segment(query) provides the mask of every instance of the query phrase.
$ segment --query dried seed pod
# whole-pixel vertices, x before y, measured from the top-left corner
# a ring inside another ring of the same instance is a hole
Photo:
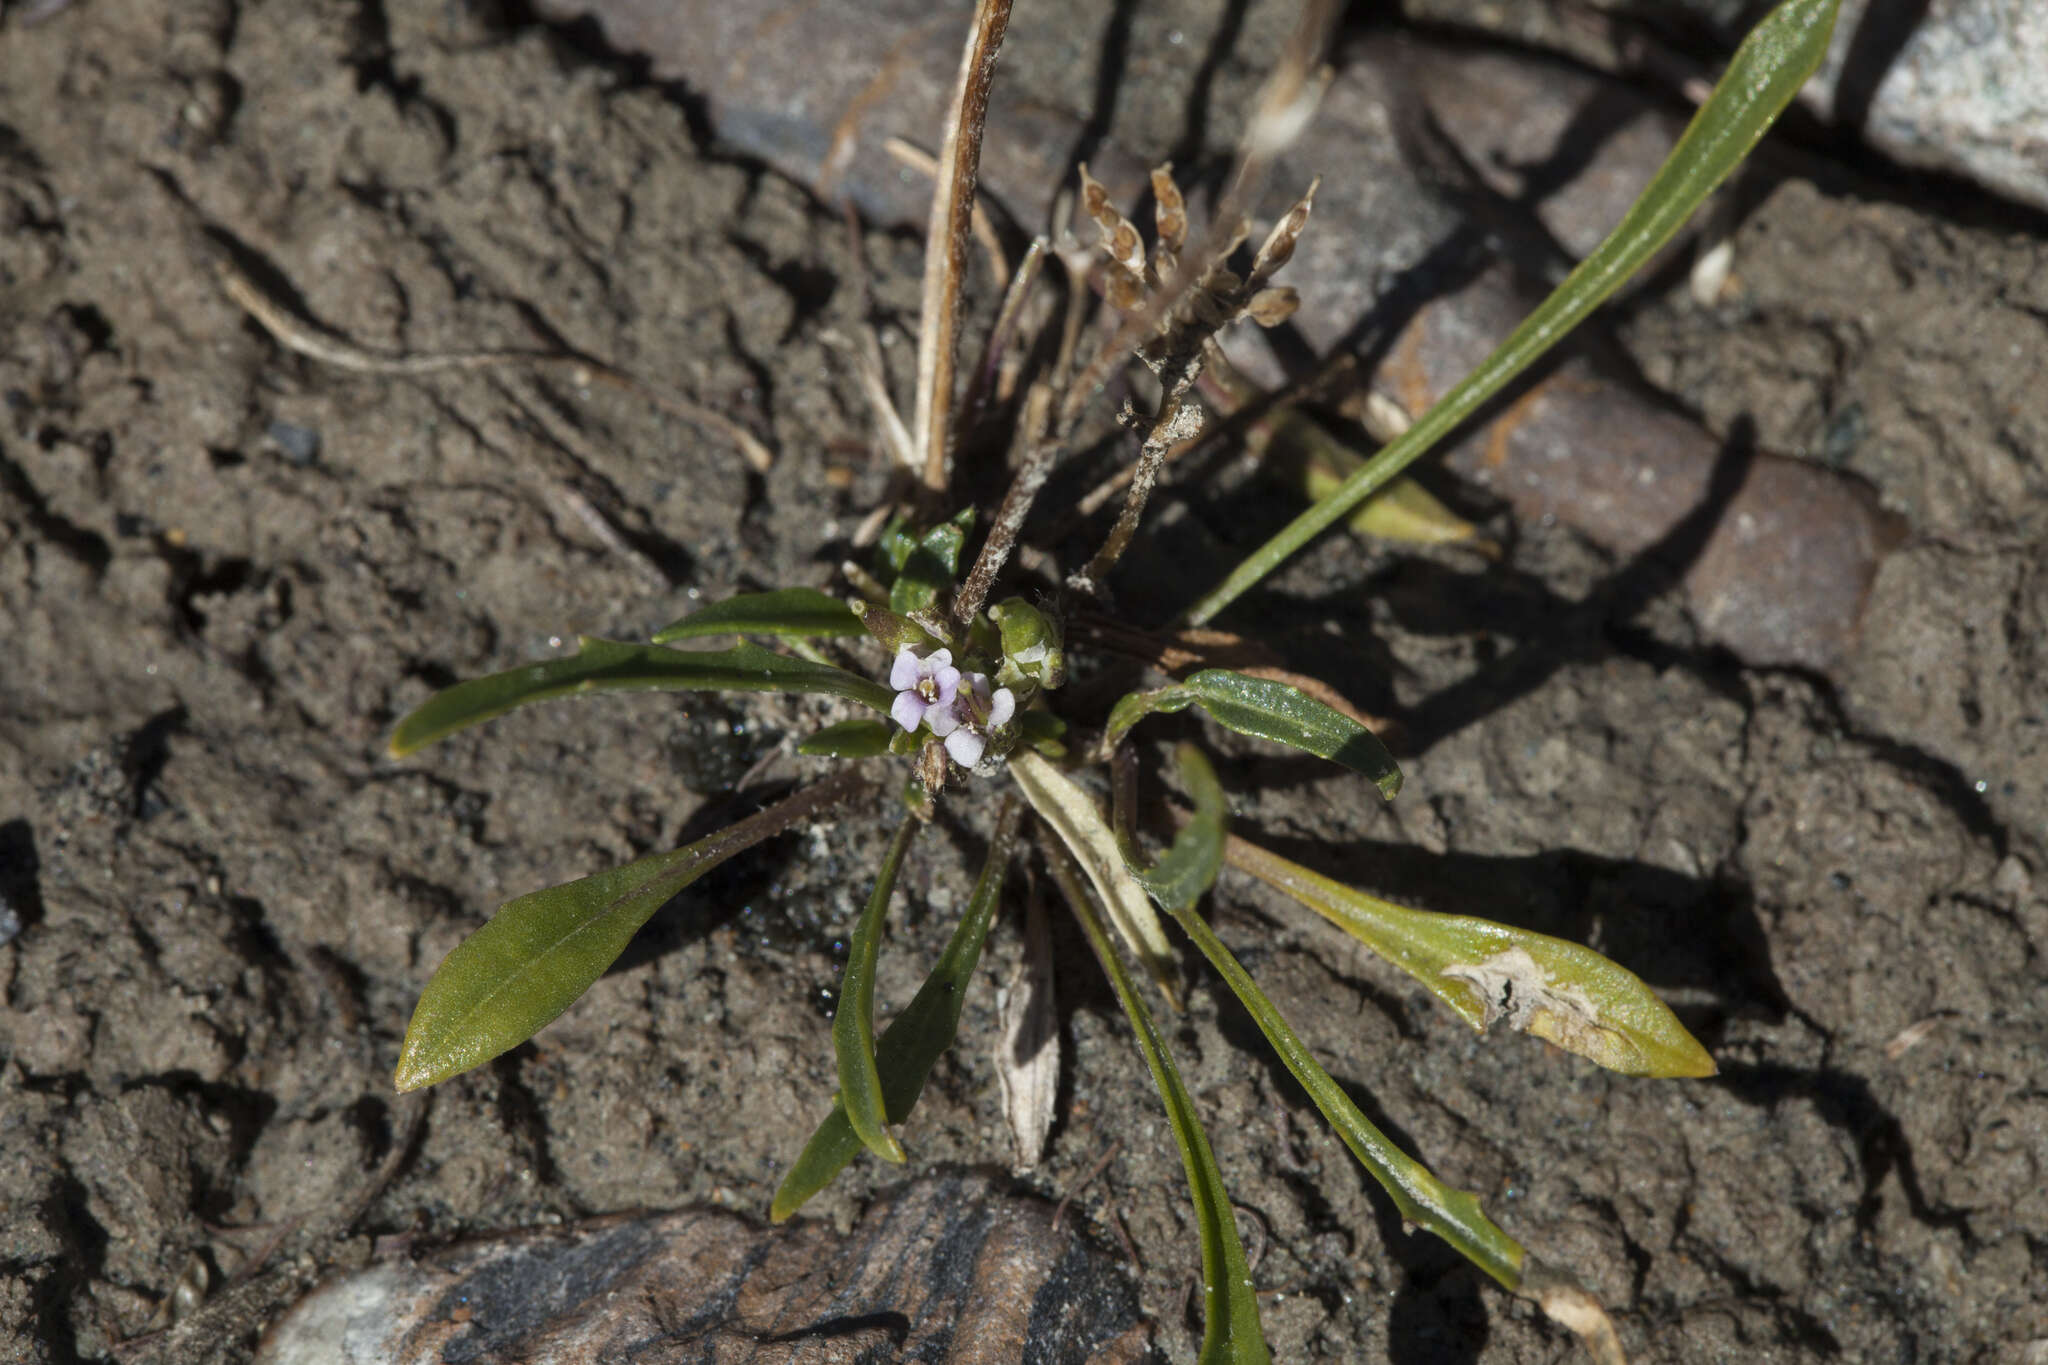
[[[1296,311],[1300,302],[1298,291],[1289,285],[1262,289],[1252,296],[1243,313],[1260,327],[1270,328],[1286,320]]]
[[[1305,193],[1275,225],[1258,252],[1250,279],[1253,288],[1260,286],[1291,258],[1297,241],[1311,214],[1314,195],[1319,187],[1321,176],[1313,180]]]
[[[1127,314],[1137,310],[1142,305],[1144,292],[1143,283],[1139,277],[1119,263],[1113,262],[1108,266],[1105,281],[1105,297],[1110,306],[1119,312]]]
[[[1155,198],[1155,220],[1157,235],[1155,250],[1155,263],[1162,277],[1169,273],[1178,260],[1178,254],[1185,243],[1188,225],[1183,195],[1172,175],[1172,167],[1169,161],[1151,171],[1150,179]]]
[[[1111,203],[1106,189],[1092,177],[1084,164],[1080,169],[1082,188],[1082,207],[1102,233],[1102,246],[1113,262],[1141,278],[1145,267],[1144,251],[1137,230]]]

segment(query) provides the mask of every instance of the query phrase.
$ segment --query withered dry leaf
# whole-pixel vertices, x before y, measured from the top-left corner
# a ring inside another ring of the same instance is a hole
[[[1012,978],[998,992],[999,1035],[994,1058],[1006,1119],[1014,1139],[1017,1168],[1032,1170],[1042,1158],[1056,1112],[1061,1050],[1058,1029],[1050,937],[1044,906],[1035,891],[1027,900],[1023,955]]]

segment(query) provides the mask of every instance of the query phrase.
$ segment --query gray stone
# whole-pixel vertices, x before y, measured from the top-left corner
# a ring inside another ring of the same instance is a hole
[[[1923,6],[1884,0],[1843,0],[1828,55],[1800,97],[1812,111],[1904,165],[1964,177],[1997,194],[2048,209],[2048,9],[2034,0],[1931,0]],[[1638,40],[1678,25],[1592,22],[1578,0],[1404,0],[1403,10],[1411,19],[1478,30],[1507,41],[1554,51],[1607,70],[1636,69],[1669,86],[1701,57],[1693,73],[1711,78],[1711,53],[1645,48]],[[1695,29],[1739,40],[1744,12],[1761,13],[1764,5],[1736,6],[1725,0],[1670,0]]]
[[[1873,146],[1907,165],[1965,176],[1992,191],[2041,208],[2048,208],[2048,9],[2034,0],[1932,0],[1923,19],[1908,31],[1897,31],[1894,11],[1905,7],[1863,0],[1844,0],[1829,55],[1801,97],[1836,123],[1860,124],[1862,136]]]

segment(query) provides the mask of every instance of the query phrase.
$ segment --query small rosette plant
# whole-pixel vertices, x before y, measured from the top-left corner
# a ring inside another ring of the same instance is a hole
[[[1173,755],[1187,805],[1166,810],[1178,832],[1156,857],[1137,838],[1138,773],[1129,734],[1150,715],[1194,709],[1221,729],[1317,755],[1356,772],[1391,801],[1402,776],[1372,728],[1328,683],[1257,664],[1229,667],[1203,656],[1217,632],[1144,632],[1103,613],[1104,584],[1133,537],[1162,463],[1203,429],[1202,396],[1240,391],[1213,343],[1218,330],[1242,321],[1272,326],[1295,308],[1294,292],[1271,282],[1309,218],[1314,187],[1280,217],[1241,275],[1224,263],[1247,237],[1237,192],[1314,105],[1313,43],[1299,41],[1250,121],[1243,164],[1206,243],[1191,247],[1182,195],[1165,167],[1153,175],[1157,235],[1152,252],[1083,169],[1079,206],[1100,232],[1099,257],[1065,239],[1035,242],[1012,278],[966,408],[986,416],[989,377],[1053,353],[1008,415],[1012,483],[963,575],[975,509],[932,521],[972,424],[951,421],[953,329],[986,93],[1009,4],[981,0],[935,192],[916,421],[901,421],[876,382],[878,428],[902,461],[904,491],[869,566],[845,565],[845,599],[803,586],[742,595],[697,611],[640,644],[584,638],[577,653],[448,687],[400,721],[389,746],[399,756],[533,702],[618,691],[771,691],[827,697],[863,710],[802,740],[796,752],[843,762],[826,776],[696,843],[510,901],[448,955],[424,988],[403,1043],[394,1081],[402,1091],[438,1083],[521,1044],[570,1007],[612,964],[653,913],[722,861],[858,795],[885,792],[897,826],[850,936],[832,1034],[838,1093],[774,1194],[772,1217],[785,1219],[862,1152],[902,1163],[901,1130],[955,1030],[1012,863],[1030,849],[1067,902],[1114,991],[1165,1106],[1191,1189],[1204,1266],[1204,1362],[1267,1360],[1251,1279],[1216,1162],[1129,957],[1171,1007],[1182,989],[1162,910],[1239,1001],[1330,1126],[1389,1195],[1405,1222],[1438,1235],[1500,1283],[1579,1331],[1595,1354],[1618,1359],[1611,1325],[1568,1276],[1540,1265],[1461,1192],[1391,1143],[1322,1068],[1196,908],[1226,866],[1266,883],[1345,930],[1480,1031],[1502,1023],[1622,1073],[1656,1078],[1711,1075],[1713,1060],[1638,977],[1582,946],[1507,925],[1391,905],[1287,860],[1228,829],[1226,796],[1200,746],[1182,742]],[[1175,625],[1199,628],[1311,539],[1384,489],[1400,495],[1399,471],[1495,394],[1654,254],[1762,133],[1825,52],[1836,0],[1784,0],[1747,40],[1668,164],[1608,240],[1475,373],[1196,601]],[[1018,595],[987,605],[1050,470],[1076,449],[1079,418],[1114,369],[1132,359],[1153,374],[1158,400],[1130,471],[1126,499],[1100,550],[1053,591],[1096,602],[1085,639],[1144,656],[1165,679],[1092,713],[1067,706],[1067,642],[1062,613]],[[914,998],[876,1033],[874,975],[898,872],[939,800],[1001,793],[985,864],[949,941]],[[1055,348],[1011,344],[1048,255],[1068,265],[1068,321]],[[1112,338],[1085,364],[1075,352],[1091,278],[1118,319]],[[872,765],[894,763],[910,772],[877,783]],[[1091,794],[1089,769],[1109,791],[1107,809]],[[1282,404],[1276,430],[1303,419]]]

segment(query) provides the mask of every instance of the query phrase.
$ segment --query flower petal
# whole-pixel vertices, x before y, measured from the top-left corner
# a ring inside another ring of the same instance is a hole
[[[924,719],[928,705],[914,692],[906,690],[898,693],[892,706],[890,716],[906,731],[914,731]]]
[[[954,734],[964,722],[959,703],[932,704],[924,710],[924,719],[929,725],[933,734],[943,738]]]
[[[951,667],[953,660],[950,650],[946,648],[934,649],[923,661],[929,666],[926,670],[927,675],[934,675],[940,671]]]
[[[1015,697],[1009,688],[999,688],[994,693],[991,701],[987,724],[989,728],[998,728],[1008,723],[1016,711]]]
[[[983,736],[969,729],[962,728],[954,731],[945,738],[945,746],[950,756],[963,767],[972,768],[980,759],[985,747],[985,740]]]
[[[899,650],[893,662],[889,679],[890,686],[900,692],[913,687],[923,674],[922,662],[906,645]]]

